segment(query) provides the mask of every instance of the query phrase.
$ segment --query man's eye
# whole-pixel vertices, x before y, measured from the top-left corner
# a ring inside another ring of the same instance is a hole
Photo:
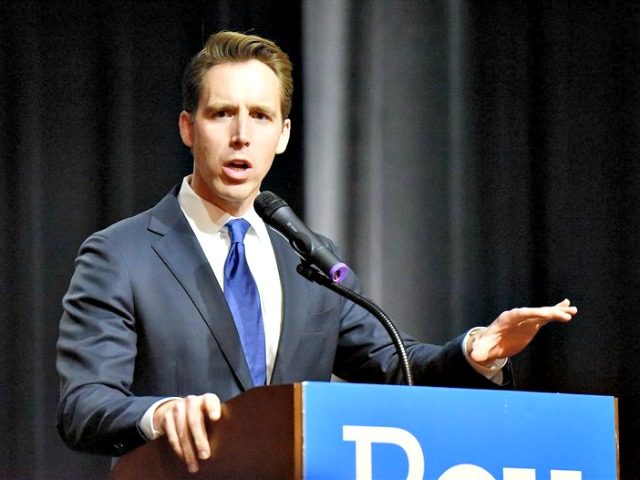
[[[214,113],[214,116],[218,118],[224,118],[230,116],[230,112],[226,110],[219,110]]]
[[[266,113],[262,112],[255,112],[253,115],[254,118],[258,120],[268,120],[271,118]]]

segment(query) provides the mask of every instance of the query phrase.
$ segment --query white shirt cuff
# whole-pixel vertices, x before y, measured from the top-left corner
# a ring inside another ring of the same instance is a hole
[[[168,397],[157,401],[150,406],[146,411],[138,423],[138,426],[149,441],[153,440],[163,435],[164,433],[163,431],[159,431],[154,428],[153,421],[153,417],[156,410],[160,405],[170,400],[176,399],[180,397]]]
[[[465,336],[462,343],[462,347],[465,357],[474,370],[491,381],[499,385],[503,383],[503,379],[504,375],[502,370],[509,359],[506,358],[497,359],[488,365],[480,365],[471,358],[469,354],[469,348],[474,338],[486,330],[488,327],[473,327]]]

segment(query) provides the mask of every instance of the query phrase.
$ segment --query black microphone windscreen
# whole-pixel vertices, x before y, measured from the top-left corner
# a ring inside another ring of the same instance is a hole
[[[282,198],[270,191],[264,191],[257,196],[254,202],[254,207],[259,216],[265,221],[271,218],[271,217],[276,210],[282,207],[289,206]]]

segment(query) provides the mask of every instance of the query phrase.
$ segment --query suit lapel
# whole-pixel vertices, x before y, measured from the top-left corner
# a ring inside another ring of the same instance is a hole
[[[308,294],[308,283],[296,271],[296,267],[300,263],[300,259],[286,240],[279,234],[269,227],[269,233],[276,257],[283,291],[283,313],[281,333],[271,383],[275,384],[282,383],[284,379],[283,374],[295,360],[293,357],[301,340],[308,314],[304,300]]]
[[[162,236],[151,246],[167,266],[192,300],[213,335],[235,376],[245,390],[253,386],[250,374],[242,348],[236,327],[219,284],[213,273],[199,244],[180,208],[177,199],[177,188],[154,207],[149,229]]]

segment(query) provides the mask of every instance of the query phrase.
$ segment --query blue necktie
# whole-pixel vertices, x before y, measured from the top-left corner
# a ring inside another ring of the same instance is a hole
[[[230,220],[226,225],[229,231],[231,243],[228,255],[224,267],[224,294],[236,325],[250,372],[255,386],[264,385],[266,381],[266,359],[264,329],[259,295],[255,281],[250,271],[245,254],[244,238],[251,225],[243,219]]]

